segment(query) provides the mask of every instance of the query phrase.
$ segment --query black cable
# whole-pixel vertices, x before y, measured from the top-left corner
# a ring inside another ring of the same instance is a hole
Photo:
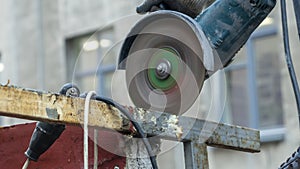
[[[292,156],[287,159],[286,162],[285,162],[280,165],[279,169],[299,169],[300,167],[300,147],[299,147],[296,152],[293,153]]]
[[[287,22],[286,1],[285,0],[281,0],[281,4],[282,24],[284,45],[284,47],[286,58],[286,60],[291,80],[293,87],[293,89],[295,96],[297,104],[298,115],[299,121],[299,126],[300,124],[300,96],[299,87],[291,56],[291,54],[289,42],[288,23]],[[297,151],[282,164],[279,168],[280,169],[299,169],[300,165],[299,161],[300,159],[300,146]],[[300,28],[299,24],[300,24],[300,14],[298,10],[299,10],[300,3],[294,0],[294,6],[297,24],[298,32],[299,33],[300,33]],[[300,34],[299,34],[299,38],[300,36]]]
[[[148,139],[147,140],[147,136],[144,132],[139,123],[137,123],[135,119],[133,117],[129,112],[128,110],[123,107],[123,106],[116,102],[111,99],[98,96],[96,96],[95,99],[99,101],[101,101],[114,107],[115,107],[121,111],[131,122],[142,139],[143,142],[150,157],[150,159],[153,169],[158,169],[157,163],[156,161],[156,157],[154,154],[151,146]]]
[[[282,23],[283,35],[284,47],[286,58],[287,65],[288,67],[289,73],[291,80],[296,100],[298,113],[299,123],[300,126],[300,95],[299,86],[297,80],[296,74],[294,68],[291,56],[291,54],[289,42],[289,37],[288,28],[287,17],[286,6],[286,2],[285,0],[281,0],[281,5]]]

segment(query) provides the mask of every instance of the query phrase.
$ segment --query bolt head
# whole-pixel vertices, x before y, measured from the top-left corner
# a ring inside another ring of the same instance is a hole
[[[164,79],[168,78],[170,76],[172,67],[171,66],[170,62],[168,60],[164,59],[157,65],[156,70],[156,75],[158,78],[163,80]]]

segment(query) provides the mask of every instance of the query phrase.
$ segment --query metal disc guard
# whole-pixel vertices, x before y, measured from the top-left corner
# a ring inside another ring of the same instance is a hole
[[[203,38],[199,32],[200,28],[187,16],[180,13],[163,11],[165,12],[157,12],[144,18],[133,27],[122,47],[119,63],[119,68],[126,68],[126,81],[130,96],[135,106],[147,109],[175,114],[177,115],[182,114],[190,108],[200,93],[205,78],[206,70],[203,63],[203,51],[206,47],[202,45]],[[166,68],[169,74],[163,74],[159,77],[157,72],[167,65],[171,66]]]

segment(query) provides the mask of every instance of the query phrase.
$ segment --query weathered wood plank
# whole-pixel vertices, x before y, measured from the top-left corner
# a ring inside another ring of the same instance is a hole
[[[53,93],[49,93],[26,89],[14,87],[0,86],[0,115],[6,116],[26,119],[31,120],[43,121],[56,122],[79,125],[83,123],[84,99],[80,98],[74,98],[68,97]],[[119,111],[111,107],[106,104],[101,102],[91,101],[90,107],[89,122],[89,126],[94,126],[101,127],[118,130],[122,129],[123,120]]]
[[[191,140],[195,142],[205,142],[207,145],[249,152],[259,152],[260,148],[260,142],[259,131],[251,129],[201,120],[182,116],[177,116],[164,113],[149,112],[138,108],[128,108],[128,109],[142,126],[148,135],[153,136],[158,135],[162,138],[172,140],[182,141],[183,142]],[[73,98],[60,95],[53,93],[49,93],[19,88],[11,86],[0,86],[0,115],[20,118],[32,120],[45,121],[70,124],[79,125],[83,123],[84,99],[80,98]],[[121,113],[116,109],[102,102],[91,101],[89,119],[89,126],[105,128],[128,133],[131,126],[127,119],[123,117]]]

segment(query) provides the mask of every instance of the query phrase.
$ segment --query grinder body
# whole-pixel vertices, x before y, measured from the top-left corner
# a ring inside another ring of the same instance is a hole
[[[249,38],[251,34],[263,21],[272,10],[276,4],[276,0],[220,0],[217,1],[195,19],[202,29],[209,40],[212,46],[217,52],[224,67],[228,65],[235,55],[239,50],[246,42]]]
[[[209,7],[194,19],[186,15],[179,12],[165,10],[152,13],[148,15],[141,20],[132,28],[124,42],[120,52],[118,69],[126,69],[126,80],[130,96],[134,104],[139,107],[172,113],[173,114],[181,114],[188,110],[200,93],[204,80],[208,78],[216,71],[230,64],[235,55],[246,42],[252,33],[274,8],[277,0],[217,0]]]

